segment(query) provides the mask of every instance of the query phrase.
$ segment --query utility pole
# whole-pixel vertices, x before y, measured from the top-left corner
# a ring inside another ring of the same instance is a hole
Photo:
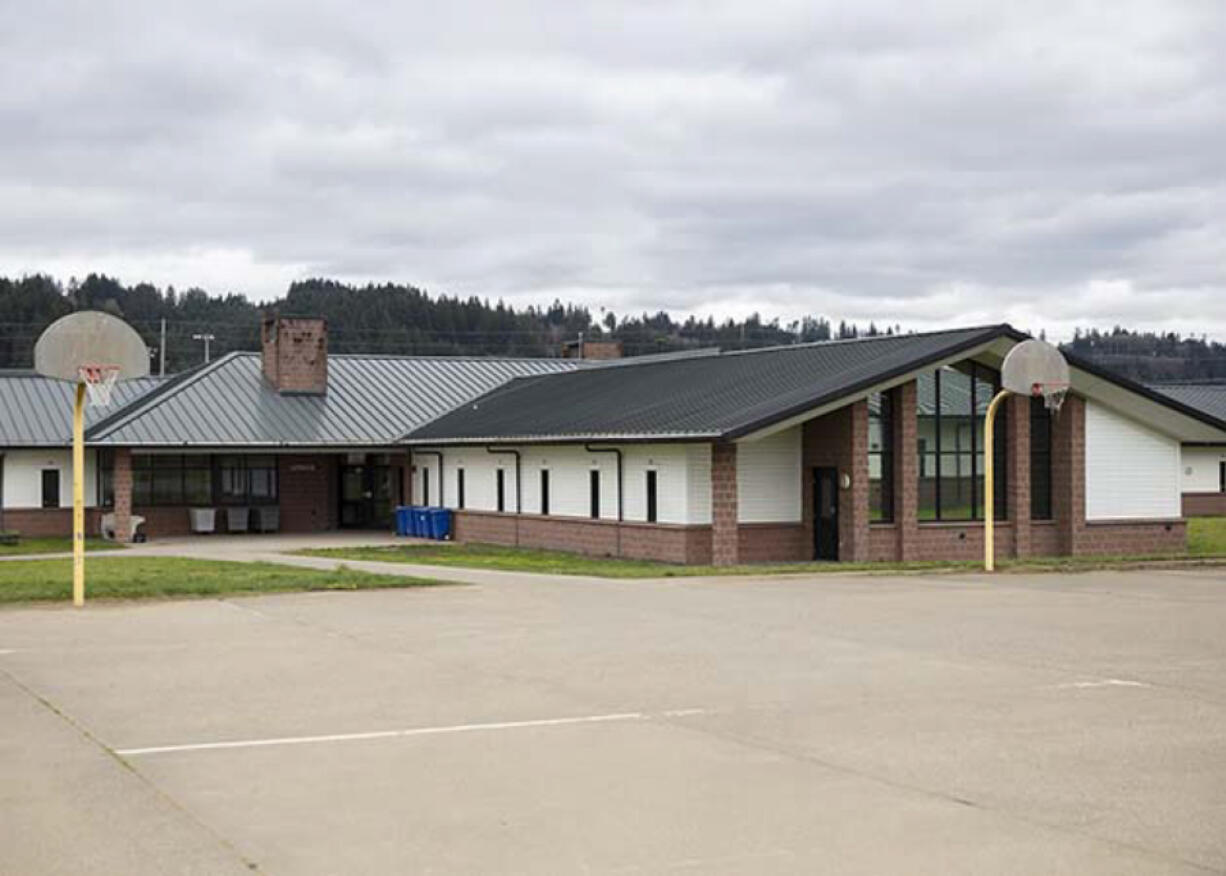
[[[193,340],[203,341],[204,345],[204,362],[207,364],[210,360],[210,345],[211,341],[215,340],[215,335],[207,333],[201,333],[192,335]]]
[[[159,355],[160,359],[159,376],[165,377],[166,361],[166,321],[163,317],[160,322],[160,334]]]

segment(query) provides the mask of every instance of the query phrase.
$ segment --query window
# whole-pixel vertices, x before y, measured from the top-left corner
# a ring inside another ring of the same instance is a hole
[[[246,456],[234,455],[216,457],[218,473],[217,481],[218,487],[216,500],[220,504],[252,505],[276,503],[278,496],[278,480],[275,456]]]
[[[987,407],[998,389],[999,378],[996,372],[971,361],[921,375],[918,380],[917,394],[918,520],[981,520],[983,516],[983,491],[984,469],[982,434]],[[1005,518],[1005,461],[1006,415],[1001,407],[996,416],[994,455],[995,517]]]
[[[134,506],[210,505],[213,500],[212,460],[208,455],[143,454],[131,456],[132,478],[132,502]],[[113,473],[108,469],[104,475],[103,504],[113,504]]]
[[[41,508],[52,509],[60,507],[60,471],[56,469],[44,469],[41,473]]]
[[[646,518],[647,522],[657,522],[657,472],[653,470],[646,471]]]
[[[1226,461],[1224,461],[1219,463],[1219,491],[1225,493],[1226,493]]]
[[[547,516],[550,512],[550,473],[548,469],[542,469],[540,472],[540,514]]]
[[[430,505],[430,470],[427,466],[423,465],[421,470],[422,476],[422,503],[425,507]]]
[[[505,470],[501,468],[496,470],[496,492],[497,512],[505,512]]]
[[[877,522],[892,522],[894,503],[894,478],[893,447],[894,441],[893,392],[872,393],[868,400],[869,422],[868,452],[869,476],[869,498],[870,520]]]
[[[114,499],[113,479],[114,471],[114,451],[107,449],[98,449],[97,454],[97,480],[96,485],[99,507],[113,507]]]
[[[1052,520],[1052,417],[1042,398],[1034,397],[1030,403],[1030,472],[1031,486],[1030,511],[1032,520]]]
[[[465,470],[462,468],[457,468],[457,508],[461,509],[465,509]]]
[[[592,469],[589,473],[589,485],[590,517],[597,520],[600,516],[600,510],[601,498],[600,494],[601,482],[601,474],[599,469]]]

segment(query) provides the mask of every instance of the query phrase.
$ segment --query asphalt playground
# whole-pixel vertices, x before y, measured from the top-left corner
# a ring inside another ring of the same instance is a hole
[[[1226,872],[1226,575],[1220,569],[1062,575],[850,576],[745,579],[563,580],[510,575],[442,588],[0,610],[0,874],[702,873],[1129,874]]]

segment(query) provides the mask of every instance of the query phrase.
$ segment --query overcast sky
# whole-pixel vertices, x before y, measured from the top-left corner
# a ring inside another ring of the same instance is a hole
[[[1005,2],[616,2],[399,2],[34,3],[0,0],[0,274],[109,272],[122,279],[272,297],[303,276],[406,282],[434,291],[546,304],[556,297],[624,313],[645,310],[790,319],[809,313],[917,328],[1005,320],[1062,337],[1075,325],[1127,325],[1226,336],[1226,4],[1220,0]]]

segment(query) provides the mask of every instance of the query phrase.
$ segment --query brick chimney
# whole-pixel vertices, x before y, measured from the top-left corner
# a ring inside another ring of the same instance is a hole
[[[262,321],[262,362],[264,376],[280,394],[293,394],[324,395],[327,390],[328,369],[327,362],[327,325],[323,319],[271,317]]]

